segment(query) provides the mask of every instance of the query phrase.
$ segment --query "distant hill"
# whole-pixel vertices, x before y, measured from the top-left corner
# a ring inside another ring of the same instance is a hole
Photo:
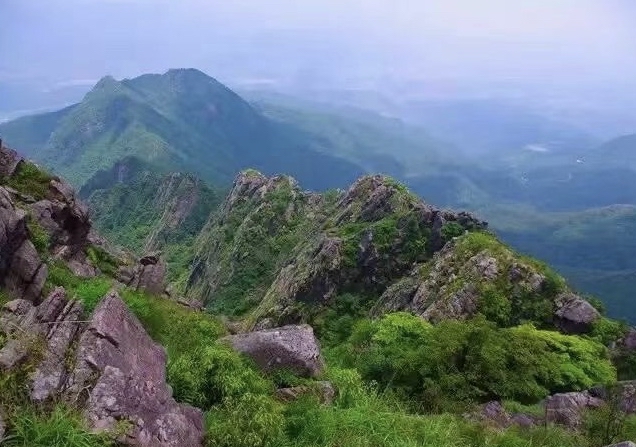
[[[636,171],[636,133],[615,138],[588,152],[585,157],[585,162],[597,165],[612,166],[619,166]]]
[[[60,111],[22,118],[0,125],[0,135],[8,144],[21,147],[30,156],[68,178],[79,187],[99,170],[109,169],[123,157],[135,156],[167,171],[183,170],[195,173],[208,181],[229,182],[237,170],[253,165],[269,173],[281,172],[292,173],[306,182],[311,188],[323,189],[334,183],[344,185],[362,173],[362,169],[343,159],[311,149],[311,137],[266,118],[235,93],[212,78],[195,69],[168,70],[164,75],[151,74],[119,81],[109,77],[102,78],[80,103]],[[321,172],[330,172],[329,181],[325,182]]]

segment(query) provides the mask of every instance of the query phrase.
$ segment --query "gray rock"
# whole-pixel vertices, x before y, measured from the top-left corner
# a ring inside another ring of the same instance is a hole
[[[166,265],[158,252],[141,257],[135,267],[125,266],[120,267],[117,273],[117,278],[120,282],[137,290],[143,290],[151,294],[158,295],[162,295],[166,290],[166,286],[165,282],[167,270]]]
[[[545,402],[546,417],[547,422],[559,424],[574,429],[578,428],[582,422],[582,415],[585,410],[591,408],[597,408],[604,404],[602,399],[593,396],[587,391],[581,392],[560,393],[548,397]]]
[[[634,442],[628,441],[624,441],[626,442],[622,442],[614,444],[605,447],[636,447],[636,445]]]
[[[0,146],[0,177],[9,177],[13,175],[17,169],[18,165],[23,161],[23,158],[15,151],[6,147]]]
[[[324,363],[320,353],[319,343],[314,335],[313,330],[309,325],[290,325],[284,327],[228,336],[223,339],[231,344],[234,349],[252,358],[260,368],[267,372],[280,369],[289,370],[303,377],[317,377],[323,372]]]
[[[52,179],[49,185],[49,190],[45,199],[37,201],[29,206],[30,213],[37,222],[48,233],[50,245],[49,249],[55,258],[63,260],[76,275],[87,277],[95,276],[97,272],[86,257],[86,249],[90,244],[91,224],[87,206],[79,200],[73,188],[64,181],[57,179]]]
[[[592,328],[592,324],[602,315],[587,301],[580,297],[572,293],[566,293],[557,297],[555,301],[557,308],[555,312],[555,323],[563,332],[577,334],[589,332]]]
[[[36,303],[40,301],[42,288],[46,277],[47,271],[32,243],[28,239],[28,233],[26,225],[26,213],[22,210],[15,207],[8,191],[0,186],[0,283],[9,295],[16,298],[24,298]]]
[[[37,309],[37,318],[46,334],[46,347],[42,359],[31,377],[30,396],[33,401],[43,401],[53,396],[63,385],[67,375],[66,366],[67,357],[72,355],[71,345],[76,335],[82,327],[83,305],[79,302],[66,300],[64,288],[57,288],[49,296]]]
[[[122,441],[127,444],[145,447],[201,446],[203,434],[203,416],[201,411],[190,406],[179,404],[173,399],[165,380],[166,355],[164,349],[152,340],[116,293],[111,292],[98,305],[89,324],[81,336],[77,347],[76,364],[67,384],[68,392],[72,398],[81,400],[86,390],[90,390],[86,402],[86,416],[93,428],[98,430],[111,429],[117,420],[125,419],[133,422],[133,428]]]
[[[30,340],[37,340],[41,357],[27,383],[31,399],[38,402],[50,399],[70,401],[82,408],[91,428],[102,431],[113,428],[117,421],[126,420],[132,422],[132,430],[119,440],[123,444],[144,447],[201,446],[203,435],[203,416],[200,410],[176,402],[172,397],[172,391],[166,383],[166,355],[164,349],[153,341],[116,293],[111,292],[99,303],[88,323],[83,321],[81,303],[67,300],[63,288],[57,288],[38,307],[25,300],[15,300],[6,304],[0,312],[0,331],[12,335],[0,352],[0,368],[11,369],[30,355],[34,346]]]

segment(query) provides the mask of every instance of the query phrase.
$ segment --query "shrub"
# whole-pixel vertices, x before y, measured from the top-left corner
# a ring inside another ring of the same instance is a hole
[[[208,412],[206,420],[206,447],[263,447],[280,445],[284,432],[285,422],[282,405],[269,396],[247,392],[237,396],[227,397],[219,408]]]
[[[465,232],[464,228],[456,222],[447,222],[442,226],[441,231],[442,237],[447,241],[455,237],[462,236]]]
[[[495,399],[512,399],[531,404],[553,392],[586,389],[597,383],[611,382],[616,379],[616,371],[609,361],[606,348],[593,340],[536,329],[530,325],[501,329],[482,319],[465,322],[447,321],[433,326],[418,317],[403,313],[390,314],[375,322],[364,321],[358,324],[347,345],[338,351],[343,364],[357,367],[365,379],[377,381],[381,389],[393,390],[417,409],[439,410],[454,409],[455,402],[467,403]]]
[[[29,234],[29,238],[33,244],[39,254],[44,256],[48,255],[48,251],[50,243],[50,239],[48,233],[44,229],[33,217],[29,216],[27,222],[27,229]]]
[[[208,409],[223,402],[227,398],[235,398],[247,393],[258,394],[267,394],[273,391],[272,383],[267,380],[250,365],[248,361],[228,347],[217,344],[212,344],[182,354],[169,362],[168,367],[168,381],[172,385],[176,399],[204,409]]]

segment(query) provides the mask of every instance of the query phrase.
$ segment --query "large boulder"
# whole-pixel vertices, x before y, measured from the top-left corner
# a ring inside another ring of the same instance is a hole
[[[123,266],[118,270],[117,277],[120,282],[137,290],[142,290],[154,295],[163,295],[166,291],[166,279],[167,267],[165,262],[161,257],[159,252],[148,254],[140,258],[134,267]]]
[[[547,422],[563,425],[569,428],[575,429],[581,426],[583,413],[587,409],[600,407],[604,404],[603,400],[594,396],[588,391],[582,392],[572,392],[555,394],[547,398],[544,404]]]
[[[10,177],[14,174],[17,169],[18,165],[23,162],[23,158],[15,151],[6,147],[2,145],[2,140],[0,140],[0,177]]]
[[[307,377],[319,377],[323,370],[324,364],[320,351],[319,343],[314,335],[313,330],[309,325],[290,325],[277,328],[227,336],[223,340],[229,343],[235,350],[244,354],[253,359],[262,370],[269,372],[276,370],[288,370],[300,376]]]
[[[577,334],[589,332],[592,328],[592,324],[602,315],[587,301],[577,295],[570,293],[564,293],[557,297],[555,301],[557,308],[555,312],[555,323],[563,332]]]
[[[7,370],[16,368],[36,350],[39,354],[27,384],[32,400],[38,402],[52,399],[72,402],[82,408],[90,427],[96,431],[114,429],[118,421],[128,421],[132,428],[119,440],[122,444],[145,447],[201,446],[203,437],[203,416],[201,410],[175,402],[166,381],[166,355],[164,349],[153,341],[116,293],[112,292],[102,299],[87,323],[83,320],[81,303],[66,299],[64,289],[58,288],[38,307],[25,300],[15,300],[5,305],[0,313],[0,332],[8,336],[8,341],[0,351],[0,368]]]

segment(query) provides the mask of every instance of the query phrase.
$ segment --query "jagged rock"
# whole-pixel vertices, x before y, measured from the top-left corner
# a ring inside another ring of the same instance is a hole
[[[242,353],[253,359],[260,368],[267,372],[275,370],[289,370],[303,377],[318,377],[323,371],[324,363],[320,353],[319,343],[314,335],[313,330],[309,325],[291,325],[283,327],[227,336],[222,339],[227,342],[237,351]]]
[[[41,354],[28,383],[31,400],[66,399],[81,406],[91,427],[96,430],[111,429],[118,420],[126,420],[132,423],[132,430],[119,442],[140,447],[198,446],[202,444],[203,416],[200,410],[175,402],[165,379],[166,357],[164,349],[153,341],[116,293],[112,292],[102,299],[88,323],[82,322],[82,303],[66,300],[64,289],[58,288],[52,292],[42,304],[35,306],[27,300],[15,300],[6,304],[0,313],[0,331],[9,335],[9,340],[0,351],[0,365],[6,369],[14,368],[36,349]]]
[[[329,405],[333,403],[335,397],[336,391],[331,383],[327,381],[320,381],[311,385],[281,388],[276,391],[276,397],[283,402],[290,402],[296,400],[302,396],[309,394],[314,394],[319,398],[320,402],[326,405]]]
[[[466,213],[455,213],[438,209],[425,203],[396,182],[384,176],[364,176],[336,198],[323,197],[302,192],[293,179],[280,176],[269,178],[252,171],[239,174],[221,211],[208,222],[200,238],[201,242],[186,289],[186,295],[213,305],[242,270],[243,264],[251,262],[253,256],[264,256],[251,246],[255,233],[280,242],[267,248],[275,261],[259,274],[253,289],[245,292],[256,304],[252,329],[305,322],[313,310],[331,305],[338,295],[346,293],[380,294],[398,277],[408,272],[415,262],[425,260],[448,241],[443,232],[445,224],[452,222],[464,230],[485,228],[487,224]],[[269,217],[265,223],[262,216]]]
[[[165,280],[167,269],[166,265],[159,253],[152,253],[142,257],[134,267],[124,266],[120,267],[117,273],[117,279],[122,283],[138,290],[143,290],[155,295],[162,295],[166,290]]]
[[[557,306],[555,313],[555,317],[556,325],[564,332],[576,334],[584,333],[588,332],[592,329],[592,325],[601,315],[589,302],[578,296],[572,293],[564,293],[557,297],[555,301]]]
[[[0,282],[10,296],[24,298],[36,303],[40,301],[42,288],[47,274],[47,267],[42,262],[34,246],[28,239],[28,234],[26,226],[26,212],[15,207],[6,188],[0,187]]]
[[[47,198],[29,205],[31,215],[48,234],[51,252],[56,258],[64,260],[75,274],[86,277],[95,276],[97,270],[89,262],[86,255],[86,249],[89,244],[88,238],[91,231],[91,224],[88,209],[77,197],[71,186],[60,180],[52,179],[50,183]]]
[[[474,413],[466,415],[469,420],[480,422],[500,428],[507,428],[512,426],[527,427],[532,427],[537,425],[541,422],[537,418],[523,413],[509,413],[499,401],[492,401],[483,405]]]
[[[25,240],[17,251],[12,256],[9,273],[5,278],[5,286],[7,293],[11,296],[21,296],[26,299],[37,303],[40,299],[45,280],[48,272],[48,267],[41,260],[37,251],[30,240]]]
[[[202,441],[203,419],[201,411],[175,402],[165,381],[166,355],[164,349],[152,340],[116,293],[112,292],[103,299],[94,311],[92,319],[79,339],[75,366],[67,384],[69,394],[81,398],[84,389],[90,389],[86,403],[86,416],[94,429],[111,429],[116,421],[123,419],[131,421],[134,427],[124,440],[127,444],[145,447],[155,447],[183,445],[199,446]]]
[[[591,408],[597,408],[603,405],[604,401],[597,397],[592,396],[587,390],[583,392],[574,392],[554,394],[546,399],[544,404],[545,406],[547,422],[559,424],[574,429],[578,428],[582,422],[582,414],[584,410]]]
[[[636,444],[633,442],[629,441],[625,441],[623,442],[613,444],[605,447],[636,447]]]
[[[591,395],[607,402],[613,402],[614,404],[618,404],[619,409],[627,414],[636,414],[636,381],[632,380],[628,381],[620,381],[608,388],[603,386],[598,386],[593,388],[589,391]]]
[[[24,160],[17,152],[7,147],[2,145],[2,140],[0,140],[0,177],[10,177],[14,174],[17,169],[18,165]]]
[[[76,335],[83,326],[82,322],[83,307],[81,303],[76,301],[66,301],[64,288],[57,288],[49,296],[37,309],[36,320],[44,325],[43,330],[45,334],[46,345],[42,358],[33,374],[30,390],[30,396],[33,401],[43,401],[49,398],[61,388],[66,378],[66,371],[65,362],[70,353],[71,345]]]

